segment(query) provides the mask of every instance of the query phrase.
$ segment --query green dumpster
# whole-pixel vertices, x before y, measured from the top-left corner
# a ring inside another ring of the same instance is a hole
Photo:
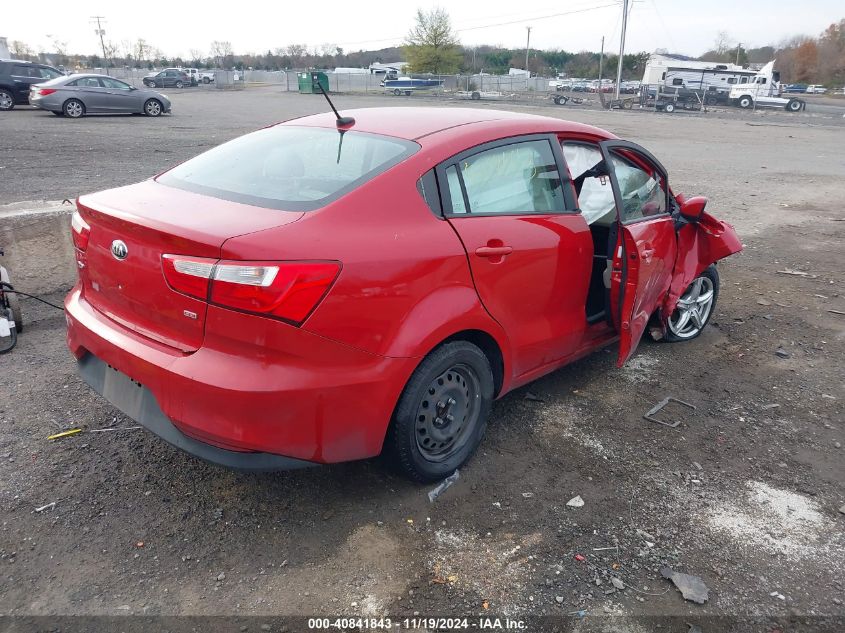
[[[312,80],[312,74],[315,74],[320,84],[327,94],[329,91],[329,83],[326,73],[317,71],[313,71],[309,72],[302,72],[298,73],[298,83],[299,93],[308,94],[319,93],[319,90],[315,90]]]

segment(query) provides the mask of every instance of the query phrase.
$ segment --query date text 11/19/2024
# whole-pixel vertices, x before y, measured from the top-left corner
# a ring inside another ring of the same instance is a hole
[[[388,630],[392,629],[409,630],[465,630],[469,629],[484,630],[526,630],[526,624],[523,620],[506,618],[490,617],[485,616],[473,618],[424,617],[420,616],[409,618],[358,618],[354,617],[332,618],[308,618],[308,626],[309,630]]]

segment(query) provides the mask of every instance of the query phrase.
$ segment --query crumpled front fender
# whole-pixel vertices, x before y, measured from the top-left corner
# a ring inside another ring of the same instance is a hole
[[[678,253],[669,290],[661,307],[662,320],[664,324],[675,308],[680,297],[693,280],[712,264],[730,255],[740,252],[743,246],[733,226],[702,211],[698,222],[685,224],[678,230]]]

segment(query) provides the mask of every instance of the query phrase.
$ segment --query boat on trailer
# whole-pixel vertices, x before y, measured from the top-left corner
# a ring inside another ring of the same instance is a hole
[[[414,91],[427,90],[443,87],[443,80],[437,79],[418,79],[407,77],[401,77],[397,79],[385,79],[382,84],[386,91],[398,96],[402,94],[409,95]]]

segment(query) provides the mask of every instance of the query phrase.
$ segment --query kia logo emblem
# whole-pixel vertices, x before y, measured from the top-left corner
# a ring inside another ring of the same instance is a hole
[[[111,245],[111,251],[113,256],[118,260],[123,260],[127,257],[128,253],[128,248],[126,244],[121,240],[114,240]]]

